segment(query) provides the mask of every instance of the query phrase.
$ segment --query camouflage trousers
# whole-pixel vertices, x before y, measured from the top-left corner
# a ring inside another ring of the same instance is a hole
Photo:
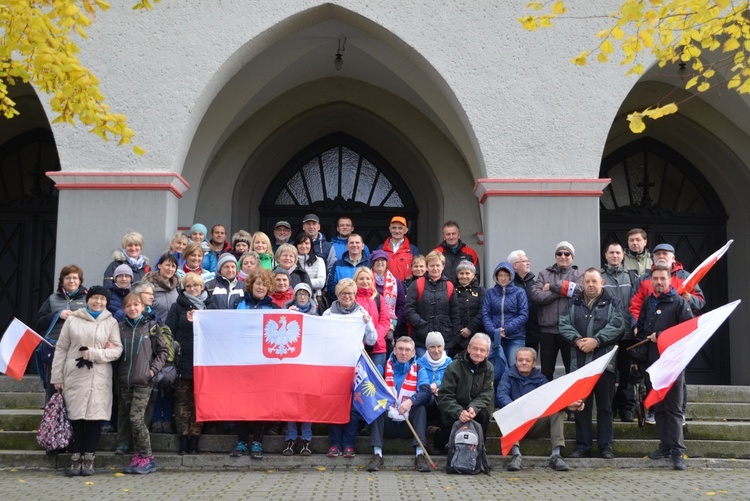
[[[133,450],[147,456],[152,455],[152,450],[148,425],[150,419],[147,420],[145,415],[147,406],[152,394],[152,387],[137,387],[127,388],[120,385],[118,395],[118,424],[117,428],[118,446],[129,446],[132,437]]]
[[[184,435],[197,436],[201,435],[203,428],[203,422],[195,422],[196,412],[194,394],[194,381],[191,379],[180,379],[175,395],[175,424],[178,435]]]

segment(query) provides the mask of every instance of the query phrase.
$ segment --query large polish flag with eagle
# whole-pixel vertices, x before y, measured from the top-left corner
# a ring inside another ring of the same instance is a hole
[[[287,421],[333,423],[349,423],[354,368],[362,350],[365,325],[360,315],[319,317],[288,310],[201,310],[194,313],[194,378],[197,421]]]

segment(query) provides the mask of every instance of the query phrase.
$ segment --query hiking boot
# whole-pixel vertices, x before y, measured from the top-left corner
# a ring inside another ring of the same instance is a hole
[[[312,453],[309,447],[311,441],[307,440],[302,440],[302,445],[300,451],[300,455],[305,456],[310,456]]]
[[[149,456],[141,456],[140,460],[132,472],[139,474],[147,474],[156,471],[156,467],[154,458],[153,454]]]
[[[81,476],[82,463],[82,459],[80,453],[75,453],[71,455],[71,466],[65,470],[65,475],[68,477],[77,476]]]
[[[328,451],[326,455],[330,458],[334,458],[342,456],[342,451],[336,446],[331,446]]]
[[[621,422],[634,422],[634,416],[632,412],[630,411],[622,411],[620,412]]]
[[[604,447],[600,452],[600,457],[604,459],[613,459],[614,455],[612,449],[609,447]]]
[[[645,419],[645,423],[650,425],[654,425],[656,424],[655,420],[655,416],[653,412],[649,411],[646,416]]]
[[[139,464],[141,457],[140,453],[136,453],[133,457],[129,465],[127,466],[123,469],[123,473],[127,474],[131,474],[135,473],[134,469]]]
[[[660,448],[648,454],[649,459],[663,459],[668,458],[672,455],[671,454],[669,450],[664,450]]]
[[[199,436],[189,436],[188,441],[188,448],[187,450],[188,454],[198,454],[200,451],[198,446],[199,440]]]
[[[250,455],[251,459],[262,459],[263,455],[262,443],[258,442],[253,442],[251,446]]]
[[[588,450],[582,449],[577,449],[571,453],[571,454],[567,457],[576,459],[581,458],[590,458],[592,453]]]
[[[383,457],[377,454],[373,454],[373,455],[368,462],[366,466],[366,470],[370,472],[375,472],[379,471],[384,466],[384,462]]]
[[[230,452],[230,457],[240,457],[244,455],[248,454],[248,450],[247,443],[243,441],[238,441],[234,449]]]
[[[522,470],[522,456],[519,454],[514,454],[508,464],[507,469],[509,471],[516,472]]]
[[[343,451],[343,457],[349,459],[354,458],[355,456],[355,451],[353,447],[345,447]]]
[[[673,461],[674,467],[674,469],[680,471],[684,471],[687,467],[685,459],[683,454],[678,454],[680,455],[673,455],[671,456]]]
[[[81,476],[92,476],[95,474],[94,465],[95,453],[85,453],[83,457],[81,471]]]
[[[416,454],[415,461],[415,469],[419,472],[431,472],[432,470],[431,466],[424,453]]]
[[[569,471],[569,467],[564,461],[562,457],[558,454],[550,457],[549,462],[549,466],[556,471]]]
[[[285,456],[290,456],[294,455],[294,449],[295,441],[293,440],[287,440],[286,443],[286,448],[281,453]]]

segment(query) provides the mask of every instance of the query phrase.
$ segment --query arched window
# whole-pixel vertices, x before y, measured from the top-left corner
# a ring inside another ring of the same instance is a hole
[[[311,144],[295,155],[279,173],[269,187],[259,209],[262,227],[269,228],[279,219],[288,219],[297,230],[304,215],[313,212],[321,218],[321,231],[329,237],[336,234],[336,221],[339,216],[350,215],[354,221],[355,231],[361,234],[369,246],[380,244],[389,234],[387,229],[391,216],[402,215],[410,222],[410,237],[415,239],[416,229],[412,223],[418,217],[418,210],[410,191],[394,167],[368,145],[347,134],[339,132],[323,138]]]

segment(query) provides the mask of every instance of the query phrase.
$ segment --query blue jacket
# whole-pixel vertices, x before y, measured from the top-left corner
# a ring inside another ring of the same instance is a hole
[[[111,297],[107,304],[107,309],[114,315],[119,311],[123,310],[123,301],[125,297],[130,293],[130,288],[126,289],[122,289],[118,287],[113,283],[108,287],[111,293]]]
[[[280,309],[279,306],[272,302],[272,297],[269,295],[259,301],[258,301],[249,293],[244,296],[245,297],[235,296],[233,299],[228,309]]]
[[[390,360],[393,365],[393,375],[397,395],[412,365],[417,363],[416,357],[412,357],[407,363],[400,363],[396,358],[395,353],[391,353]],[[421,367],[418,365],[417,391],[412,398],[414,407],[427,404],[430,400],[432,395],[429,389],[430,382],[423,378]]]
[[[495,404],[497,408],[502,408],[524,395],[541,386],[548,382],[547,378],[536,368],[533,368],[529,376],[522,376],[518,371],[517,367],[514,365],[504,372],[497,389],[495,399]]]
[[[337,283],[344,278],[353,278],[357,268],[364,266],[369,266],[369,261],[363,257],[357,265],[353,264],[349,257],[348,250],[344,255],[342,259],[337,260],[330,270],[328,276],[326,289],[329,297],[332,300],[336,299],[335,290]]]
[[[419,367],[418,379],[420,382],[424,380],[429,385],[433,383],[436,383],[438,387],[440,386],[446,369],[453,361],[450,357],[447,357],[444,363],[436,369],[433,369],[429,362],[429,353],[425,353],[422,357],[417,360]]]
[[[486,333],[493,338],[493,345],[500,343],[500,327],[504,327],[506,339],[525,339],[525,326],[528,320],[528,298],[524,289],[517,286],[513,280],[515,274],[511,263],[503,262],[496,267],[493,277],[497,275],[498,270],[502,268],[510,270],[511,280],[507,286],[503,287],[497,284],[486,292],[482,310],[483,323]]]

